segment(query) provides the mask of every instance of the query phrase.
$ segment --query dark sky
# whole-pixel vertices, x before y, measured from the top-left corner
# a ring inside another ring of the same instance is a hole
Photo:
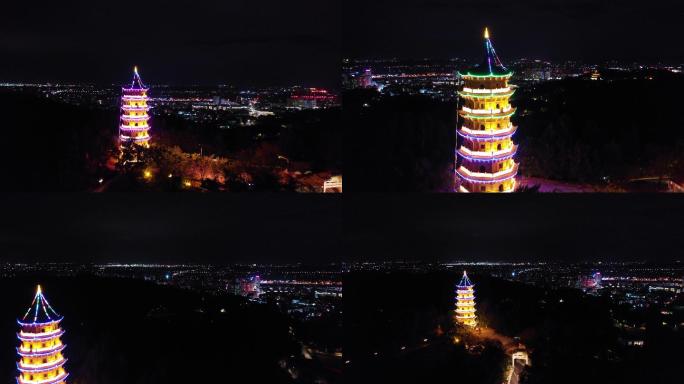
[[[312,263],[335,261],[341,259],[341,203],[331,195],[320,195],[166,194],[58,194],[54,195],[26,194],[3,195],[0,202],[0,261],[23,262],[42,261],[97,262],[208,262],[214,263],[306,261]]]
[[[684,2],[679,0],[408,0],[344,0],[344,53],[346,57],[480,57],[482,53],[482,30],[486,25],[491,29],[493,41],[501,59],[529,56],[546,59],[578,59],[593,62],[609,59],[630,60],[671,60],[676,63],[684,62],[684,46],[681,42],[684,33],[681,27],[684,16]]]
[[[398,259],[432,261],[531,261],[636,260],[669,261],[683,259],[681,249],[683,200],[679,195],[601,194],[517,194],[506,196],[496,195],[406,194],[402,195],[345,196],[345,253],[359,260]]]
[[[468,196],[448,194],[357,195],[331,196],[312,195],[172,194],[70,194],[50,195],[28,194],[4,195],[0,201],[0,261],[167,262],[288,262],[321,263],[358,260],[490,261],[549,260],[681,260],[681,218],[684,202],[678,195],[611,195],[605,194],[559,195],[520,194],[509,196]]]
[[[222,83],[259,86],[296,84],[334,86],[338,81],[341,40],[340,0],[144,0],[129,2],[105,0],[71,0],[53,1],[40,0],[29,2],[15,1],[3,2],[0,31],[0,80],[104,82],[117,84],[129,80],[133,65],[140,65],[143,79],[150,83],[194,84],[199,83]]]

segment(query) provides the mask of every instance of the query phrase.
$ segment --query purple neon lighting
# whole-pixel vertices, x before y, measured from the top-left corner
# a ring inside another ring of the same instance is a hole
[[[121,123],[119,126],[120,136],[120,140],[125,141],[144,142],[150,139],[150,135],[145,133],[151,128],[148,123],[150,116],[146,113],[140,116],[128,114],[133,111],[142,111],[146,112],[150,110],[147,104],[148,97],[146,92],[150,89],[144,85],[136,67],[134,71],[134,75],[130,87],[126,86],[122,87],[122,101],[121,108],[122,112],[120,118]],[[144,136],[135,136],[130,133],[144,132]],[[131,123],[143,123],[140,125],[126,125]],[[145,104],[143,105],[134,105],[136,104]]]
[[[20,378],[17,378],[17,383],[20,384],[55,384],[66,380],[66,379],[69,375],[68,373],[64,372],[63,374],[54,378],[50,379],[46,381],[24,381]]]
[[[21,362],[17,363],[17,369],[22,372],[38,372],[58,368],[62,366],[66,363],[67,359],[63,358],[50,364],[34,367],[26,366],[22,365]]]
[[[60,329],[57,332],[43,336],[32,336],[25,334],[17,333],[17,336],[19,340],[24,341],[45,341],[60,337],[66,332]]]
[[[514,164],[516,165],[510,169],[509,168],[510,173],[505,173],[498,177],[487,177],[469,176],[464,174],[460,171],[460,167],[453,171],[462,179],[474,183],[483,184],[487,184],[503,182],[516,177],[517,176],[518,164]]]
[[[498,161],[505,160],[509,159],[513,157],[517,154],[517,145],[513,147],[511,152],[498,156],[497,155],[491,156],[474,157],[465,153],[461,151],[462,147],[457,150],[458,155],[466,159],[473,161],[483,162]]]
[[[49,349],[37,351],[36,352],[30,351],[23,351],[18,347],[16,348],[19,355],[23,357],[39,357],[48,356],[60,352],[65,349],[66,345],[67,344],[63,344]]]
[[[457,130],[458,135],[464,138],[477,141],[487,141],[505,139],[511,138],[517,131],[517,126],[512,126],[511,128],[501,133],[496,133],[490,134],[486,133],[480,134],[473,134],[467,133],[462,130],[461,129]],[[480,132],[486,132],[485,130]]]

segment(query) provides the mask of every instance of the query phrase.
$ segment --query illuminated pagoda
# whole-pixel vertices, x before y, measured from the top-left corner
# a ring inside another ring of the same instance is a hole
[[[462,279],[456,288],[456,297],[455,310],[457,322],[464,325],[473,327],[477,325],[475,311],[476,313],[475,305],[474,286],[467,276],[466,271],[464,271]]]
[[[459,192],[511,192],[515,191],[518,165],[514,160],[517,148],[512,139],[517,127],[513,126],[510,120],[516,110],[508,102],[514,91],[508,83],[513,71],[508,70],[499,59],[489,38],[489,33],[486,28],[484,34],[486,57],[483,63],[459,74],[465,83],[459,94],[463,102],[459,113],[461,124],[457,131],[460,138],[460,146],[457,150],[456,168],[457,184]]]
[[[39,284],[32,304],[22,319],[18,321],[21,329],[17,336],[20,341],[20,346],[16,349],[20,359],[17,364],[19,375],[17,379],[17,384],[65,384],[68,374],[63,367],[67,360],[61,353],[66,346],[59,338],[65,333],[60,327],[60,323],[63,318],[53,309],[43,295]]]
[[[144,85],[138,72],[138,68],[135,66],[133,79],[129,87],[122,87],[121,112],[119,134],[121,144],[133,143],[148,148],[150,139],[149,133],[148,96],[148,88]]]

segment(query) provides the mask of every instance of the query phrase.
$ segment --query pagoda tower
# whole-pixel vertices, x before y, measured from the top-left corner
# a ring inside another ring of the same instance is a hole
[[[138,72],[138,68],[134,66],[134,75],[130,87],[122,87],[121,112],[119,131],[120,144],[123,145],[131,142],[144,147],[148,148],[150,139],[149,132],[148,97],[147,93],[149,88],[144,85]]]
[[[19,375],[17,379],[17,384],[65,384],[68,374],[63,367],[67,360],[63,357],[62,352],[66,346],[60,339],[64,332],[59,325],[63,318],[53,309],[43,295],[39,284],[32,304],[22,319],[18,321],[21,329],[17,336],[20,342],[17,352],[20,358],[17,364]]]
[[[508,82],[513,73],[504,66],[498,57],[490,40],[488,31],[485,27],[484,37],[485,47],[485,62],[459,74],[465,83],[459,94],[463,102],[459,113],[461,124],[457,131],[461,139],[456,158],[456,184],[460,192],[511,192],[515,191],[518,165],[514,160],[517,148],[511,139],[517,128],[510,121],[516,109],[510,105],[509,100],[514,92]]]
[[[462,279],[456,288],[456,297],[455,310],[457,322],[464,325],[473,327],[477,325],[475,311],[476,313],[475,305],[474,286],[468,277],[466,271],[464,271]]]

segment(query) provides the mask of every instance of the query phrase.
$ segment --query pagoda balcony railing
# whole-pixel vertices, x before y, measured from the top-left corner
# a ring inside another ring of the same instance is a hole
[[[465,90],[471,88],[465,88],[459,92],[458,90],[458,95],[464,98],[485,99],[491,98],[506,97],[511,97],[515,93],[515,89],[509,89],[505,92],[493,92],[495,93],[487,92],[469,92]],[[478,91],[490,91],[488,90],[475,90]]]
[[[513,178],[517,175],[519,165],[516,163],[513,167],[496,173],[484,173],[472,172],[466,168],[462,166],[457,169],[456,172],[461,178],[467,181],[475,183],[488,183],[501,182]]]
[[[513,157],[517,152],[518,145],[513,145],[510,147],[505,149],[493,151],[473,151],[464,146],[458,148],[457,152],[460,156],[469,160],[482,161],[496,161],[505,160]]]
[[[122,98],[124,100],[146,100],[149,98],[145,95],[143,96],[127,95],[123,95]]]
[[[54,338],[62,336],[65,332],[61,329],[56,329],[58,330],[52,332],[32,334],[21,332],[17,333],[17,337],[22,341],[45,341],[50,340]]]
[[[20,384],[54,384],[59,383],[66,380],[69,375],[67,372],[63,372],[63,373],[55,377],[36,380],[26,380],[22,378],[21,377],[17,378],[17,383]]]
[[[21,362],[17,362],[17,369],[22,372],[38,372],[58,368],[62,366],[66,363],[67,359],[65,358],[61,358],[54,361],[43,364],[37,365],[25,365]]]
[[[465,112],[473,114],[479,114],[483,115],[488,114],[498,114],[505,113],[510,111],[514,108],[510,106],[503,107],[505,108],[491,109],[474,109],[467,107],[463,106],[462,109]]]
[[[462,116],[466,118],[475,119],[498,119],[512,116],[515,112],[517,108],[509,106],[503,109],[490,109],[486,110],[472,109],[467,107],[463,107],[457,112]]]
[[[17,335],[22,337],[29,338],[39,338],[49,336],[53,336],[59,333],[63,333],[63,331],[61,328],[57,328],[53,330],[48,332],[40,332],[42,333],[36,332],[28,332],[20,331]]]
[[[128,87],[122,87],[122,90],[125,92],[146,92],[150,89],[149,88],[145,88],[133,87],[134,88]]]
[[[469,128],[463,126],[457,131],[459,135],[465,138],[476,140],[484,140],[501,139],[510,137],[514,135],[517,130],[517,126],[513,126],[512,124],[507,127],[500,129],[493,129],[477,130]]]
[[[475,89],[467,87],[464,87],[462,90],[465,92],[471,93],[486,94],[494,94],[505,93],[513,90],[511,89],[513,88],[509,87],[492,89]]]
[[[473,306],[469,306],[471,307],[465,309],[461,308],[459,308],[455,309],[456,312],[463,313],[472,313],[476,312],[475,308]]]
[[[43,349],[26,349],[19,347],[17,348],[17,352],[20,356],[25,357],[39,357],[48,356],[61,351],[66,347],[66,344],[62,344],[56,346]]]
[[[151,139],[149,135],[143,136],[132,137],[130,136],[122,135],[119,137],[123,140],[143,141]]]
[[[129,106],[124,104],[123,106],[122,104],[122,109],[128,111],[146,111],[150,109],[148,106]]]
[[[475,305],[474,302],[469,302],[465,303],[457,302],[456,305],[458,307],[471,307]]]
[[[20,326],[25,327],[41,327],[58,323],[62,321],[64,317],[60,317],[56,319],[51,319],[47,321],[41,322],[33,321],[35,322],[24,322],[20,320],[17,320],[17,322]]]
[[[125,120],[138,121],[144,120],[148,120],[149,119],[149,115],[145,114],[145,115],[136,116],[130,115],[121,115],[121,118]]]
[[[135,131],[137,132],[142,131],[146,131],[150,129],[150,126],[148,125],[123,125],[119,127],[125,131]]]

